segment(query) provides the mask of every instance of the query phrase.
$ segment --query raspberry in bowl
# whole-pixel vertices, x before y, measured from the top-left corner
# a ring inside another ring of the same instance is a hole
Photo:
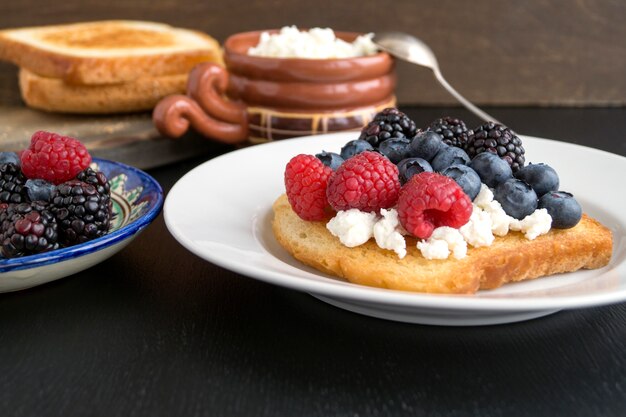
[[[0,292],[13,291],[28,288],[79,272],[107,258],[123,248],[156,217],[162,206],[162,190],[158,183],[144,172],[120,163],[92,157],[77,139],[53,133],[40,131],[33,135],[29,148],[18,153],[0,152]]]

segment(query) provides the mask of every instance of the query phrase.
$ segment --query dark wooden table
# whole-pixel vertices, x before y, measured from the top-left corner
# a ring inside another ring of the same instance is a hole
[[[626,416],[626,303],[582,310],[561,312],[545,318],[509,325],[469,328],[431,327],[390,322],[350,313],[325,304],[308,295],[262,283],[212,265],[185,251],[169,234],[161,217],[125,250],[104,263],[76,275],[37,288],[0,296],[0,416],[366,416],[405,415],[452,416]],[[494,115],[522,133],[583,144],[626,155],[626,109],[489,109]],[[202,158],[150,171],[167,191],[186,171],[229,148],[220,148]],[[465,117],[473,125],[478,122],[459,109],[406,109],[420,126],[445,113]]]

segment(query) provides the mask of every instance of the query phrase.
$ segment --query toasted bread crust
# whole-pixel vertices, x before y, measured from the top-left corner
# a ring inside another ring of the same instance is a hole
[[[9,61],[34,73],[50,78],[59,78],[70,84],[91,85],[112,84],[132,81],[145,76],[152,77],[187,73],[197,64],[203,62],[212,62],[223,65],[222,53],[218,41],[203,33],[189,30],[171,28],[173,42],[178,42],[179,48],[171,51],[169,42],[160,49],[158,43],[151,48],[122,46],[124,54],[108,55],[106,49],[94,45],[89,54],[80,55],[81,50],[90,49],[84,47],[74,51],[66,46],[65,51],[47,47],[45,42],[33,43],[26,40],[29,36],[41,41],[36,36],[38,28],[24,28],[0,31],[0,59]],[[93,26],[99,23],[104,27],[118,26],[126,30],[134,24],[146,22],[105,21],[88,24]],[[198,42],[192,46],[185,46],[182,39],[178,40],[175,34],[180,32],[192,37]],[[41,27],[47,31],[51,29],[65,30],[69,27],[80,27],[80,25],[62,25],[53,27]],[[28,36],[20,37],[14,35],[20,31],[29,31]],[[155,37],[154,41],[159,42],[160,38]]]
[[[434,293],[473,293],[480,289],[493,289],[509,282],[527,280],[549,275],[583,269],[596,269],[607,265],[612,255],[612,232],[597,221],[585,215],[575,228],[563,230],[552,229],[548,234],[531,241],[518,232],[512,232],[504,237],[497,237],[492,246],[479,248],[468,247],[468,256],[463,259],[429,260],[422,257],[414,239],[407,238],[407,256],[400,260],[394,252],[381,249],[371,240],[355,249],[344,246],[325,228],[325,222],[308,222],[301,219],[293,212],[285,195],[281,195],[274,204],[273,232],[279,243],[296,259],[323,272],[343,278],[357,284],[399,290]]]
[[[19,73],[19,81],[22,97],[28,106],[34,108],[51,112],[77,113],[84,114],[103,114],[152,110],[159,100],[166,96],[185,92],[188,74],[181,74],[157,77],[145,77],[126,83],[97,86],[71,85],[64,82],[60,79],[41,77],[22,68]]]

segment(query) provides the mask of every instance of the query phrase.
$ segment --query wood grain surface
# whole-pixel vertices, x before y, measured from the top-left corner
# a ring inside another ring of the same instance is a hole
[[[42,0],[0,1],[0,28],[115,18],[154,20],[205,31],[222,41],[229,35],[240,31],[273,28],[294,23],[302,27],[322,26],[363,32],[393,30],[409,32],[421,38],[431,46],[439,58],[444,75],[470,99],[478,103],[502,105],[622,105],[626,103],[626,2],[615,0],[490,0],[458,1],[454,0],[344,1],[329,0],[305,1],[275,0],[218,0],[201,2],[190,0],[119,0],[99,1],[69,0],[54,2]],[[400,62],[398,96],[401,104],[430,104],[453,103],[452,99],[438,86],[428,70]],[[19,103],[14,68],[3,63],[0,67],[0,102],[4,104]]]
[[[112,259],[68,278],[22,292],[0,295],[0,414],[7,417],[88,416],[117,417],[200,416],[303,417],[355,416],[510,417],[623,417],[626,413],[626,303],[559,313],[531,321],[506,325],[466,328],[411,325],[370,318],[335,308],[305,294],[253,280],[210,264],[189,253],[171,237],[161,216],[140,236]],[[619,140],[626,125],[626,109],[493,109],[494,116],[530,134],[590,145],[626,156],[626,146]],[[168,191],[179,177],[204,160],[198,159],[149,171]],[[473,126],[476,121],[458,109],[406,108],[420,127],[445,113],[464,118]]]
[[[85,145],[93,156],[125,163],[143,169],[156,167],[220,149],[226,149],[223,145],[204,139],[192,131],[177,140],[162,137],[156,130],[152,122],[150,113],[102,116],[69,115],[48,113],[30,109],[19,104],[8,106],[0,104],[0,151],[19,151],[29,146],[31,136],[35,131],[44,130],[79,138]]]

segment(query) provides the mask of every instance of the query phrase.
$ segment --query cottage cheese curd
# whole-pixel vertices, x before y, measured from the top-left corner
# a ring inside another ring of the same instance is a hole
[[[514,219],[510,226],[511,230],[523,232],[527,240],[533,240],[539,236],[548,233],[551,228],[552,219],[546,209],[538,209],[521,220],[516,220]]]
[[[435,229],[429,239],[417,242],[417,247],[426,259],[447,259],[450,254],[457,259],[462,259],[466,257],[467,253],[467,243],[459,230],[449,227],[444,226]]]
[[[493,199],[493,192],[483,183],[481,189],[473,203],[473,211],[469,221],[459,229],[444,226],[435,229],[429,239],[418,241],[417,247],[426,259],[446,259],[451,255],[456,259],[462,259],[467,256],[467,244],[476,247],[490,246],[494,241],[496,236],[506,236],[510,230],[523,232],[526,239],[532,240],[550,231],[552,220],[546,209],[539,209],[521,220],[515,219],[505,213],[500,203]],[[392,208],[387,210],[381,209],[380,216],[374,213],[362,212],[357,209],[338,212],[327,224],[327,229],[347,247],[355,247],[363,244],[373,237],[380,248],[394,251],[401,260],[407,255],[405,236],[407,233],[399,222],[397,210]]]
[[[381,218],[376,223],[373,228],[373,232],[375,240],[378,246],[383,249],[393,250],[398,256],[401,259],[406,256],[406,241],[403,235],[407,233],[406,232],[399,222],[397,210],[393,209],[381,209]]]
[[[278,34],[262,33],[258,45],[247,50],[249,55],[266,57],[285,58],[325,59],[336,58],[347,58],[370,55],[377,53],[377,48],[372,41],[373,34],[359,36],[351,43],[338,39],[331,28],[314,28],[307,31],[300,31],[295,25],[281,28]]]
[[[470,220],[463,226],[459,230],[462,235],[469,244],[475,247],[490,246],[493,242],[495,238],[491,229],[492,224],[490,215],[476,205],[474,205]]]
[[[373,237],[373,229],[378,217],[373,213],[363,212],[357,209],[352,209],[344,211],[340,211],[327,223],[326,227],[334,236],[338,237],[341,243],[348,247],[355,247],[363,244]]]

